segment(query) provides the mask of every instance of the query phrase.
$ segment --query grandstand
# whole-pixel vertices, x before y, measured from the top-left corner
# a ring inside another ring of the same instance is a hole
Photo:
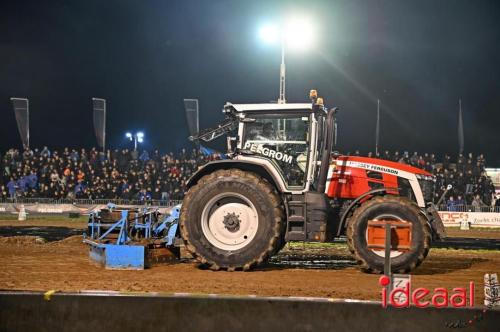
[[[198,149],[187,150],[183,148],[177,155],[172,152],[161,154],[158,149],[151,151],[109,150],[105,153],[99,152],[95,147],[87,151],[85,148],[55,150],[45,147],[41,149],[26,150],[22,152],[16,149],[10,149],[4,153],[0,153],[0,198],[2,202],[14,202],[78,203],[85,204],[112,201],[125,204],[142,204],[147,203],[164,206],[183,200],[186,180],[202,165],[211,160],[219,158],[219,154],[210,154]],[[500,201],[495,194],[495,186],[485,167],[486,161],[482,153],[475,158],[471,153],[466,156],[459,154],[456,158],[446,155],[439,159],[432,153],[414,154],[385,151],[382,155],[376,156],[369,152],[368,157],[379,157],[425,169],[436,175],[435,202],[439,198],[447,185],[451,184],[453,188],[447,195],[445,203],[440,210],[461,211],[500,211]],[[492,172],[498,181],[498,173]],[[352,155],[360,155],[358,150]]]

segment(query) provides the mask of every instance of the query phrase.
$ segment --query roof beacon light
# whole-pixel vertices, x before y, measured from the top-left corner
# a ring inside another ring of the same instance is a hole
[[[316,99],[316,105],[320,106],[324,106],[323,98],[319,97]]]
[[[309,98],[312,100],[317,98],[317,90],[311,89],[313,90],[310,90]]]

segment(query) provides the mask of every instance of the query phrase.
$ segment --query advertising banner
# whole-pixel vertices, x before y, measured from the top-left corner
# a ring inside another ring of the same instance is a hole
[[[459,227],[463,223],[469,223],[469,227],[491,227],[493,228],[500,227],[500,213],[482,212],[462,212],[444,211],[440,211],[439,214],[443,222],[445,227]]]

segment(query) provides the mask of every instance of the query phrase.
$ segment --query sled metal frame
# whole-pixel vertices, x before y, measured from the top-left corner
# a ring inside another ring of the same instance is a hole
[[[120,219],[110,226],[101,223],[100,219],[97,214],[92,214],[89,219],[89,227],[90,237],[88,238],[84,235],[83,242],[89,245],[89,256],[90,260],[108,269],[130,269],[141,270],[145,268],[146,264],[148,249],[155,239],[159,239],[167,247],[174,245],[175,237],[178,225],[177,223],[180,212],[180,206],[177,206],[172,209],[171,215],[167,217],[157,226],[153,229],[153,211],[148,211],[144,208],[145,223],[140,222],[139,214],[137,212],[133,225],[129,226],[139,231],[143,231],[145,243],[135,244],[132,238],[128,235],[129,223],[128,217],[129,215],[129,210],[122,210]],[[118,236],[116,240],[109,237],[112,232],[118,230]],[[167,229],[167,235],[161,238],[161,234]],[[102,231],[104,227],[108,228],[103,234]],[[110,206],[110,210],[116,207]]]

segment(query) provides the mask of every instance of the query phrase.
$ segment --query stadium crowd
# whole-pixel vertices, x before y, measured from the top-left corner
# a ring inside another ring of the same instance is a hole
[[[186,181],[199,166],[219,156],[214,154],[206,156],[196,149],[188,152],[185,148],[175,157],[173,153],[161,154],[158,150],[154,150],[151,154],[145,150],[141,153],[134,150],[108,150],[106,154],[98,151],[94,148],[88,151],[84,148],[80,150],[65,148],[61,151],[52,151],[46,147],[42,149],[26,150],[22,153],[16,149],[10,149],[0,159],[2,173],[0,179],[0,197],[4,199],[8,198],[12,199],[22,197],[65,199],[117,199],[142,201],[155,200],[182,200]]]
[[[46,146],[42,149],[26,150],[22,152],[16,149],[10,149],[0,157],[0,199],[13,199],[21,197],[65,199],[117,199],[142,201],[155,200],[183,200],[186,181],[198,167],[211,160],[218,159],[221,155],[213,154],[204,154],[198,149],[189,150],[183,149],[176,156],[173,152],[162,154],[157,150],[140,152],[126,149],[100,152],[95,148],[89,150],[65,148],[61,151],[51,151]],[[500,206],[500,199],[495,199],[495,189],[491,180],[485,172],[485,159],[483,153],[474,158],[472,152],[465,156],[461,154],[454,160],[449,154],[438,160],[435,154],[425,153],[421,155],[416,152],[412,154],[386,151],[379,155],[368,153],[368,157],[375,157],[411,165],[427,170],[436,176],[435,202],[437,201],[449,183],[454,187],[447,195],[445,203],[449,210],[460,210],[461,206],[470,205],[474,207]],[[360,155],[359,151],[355,151],[352,155]]]

